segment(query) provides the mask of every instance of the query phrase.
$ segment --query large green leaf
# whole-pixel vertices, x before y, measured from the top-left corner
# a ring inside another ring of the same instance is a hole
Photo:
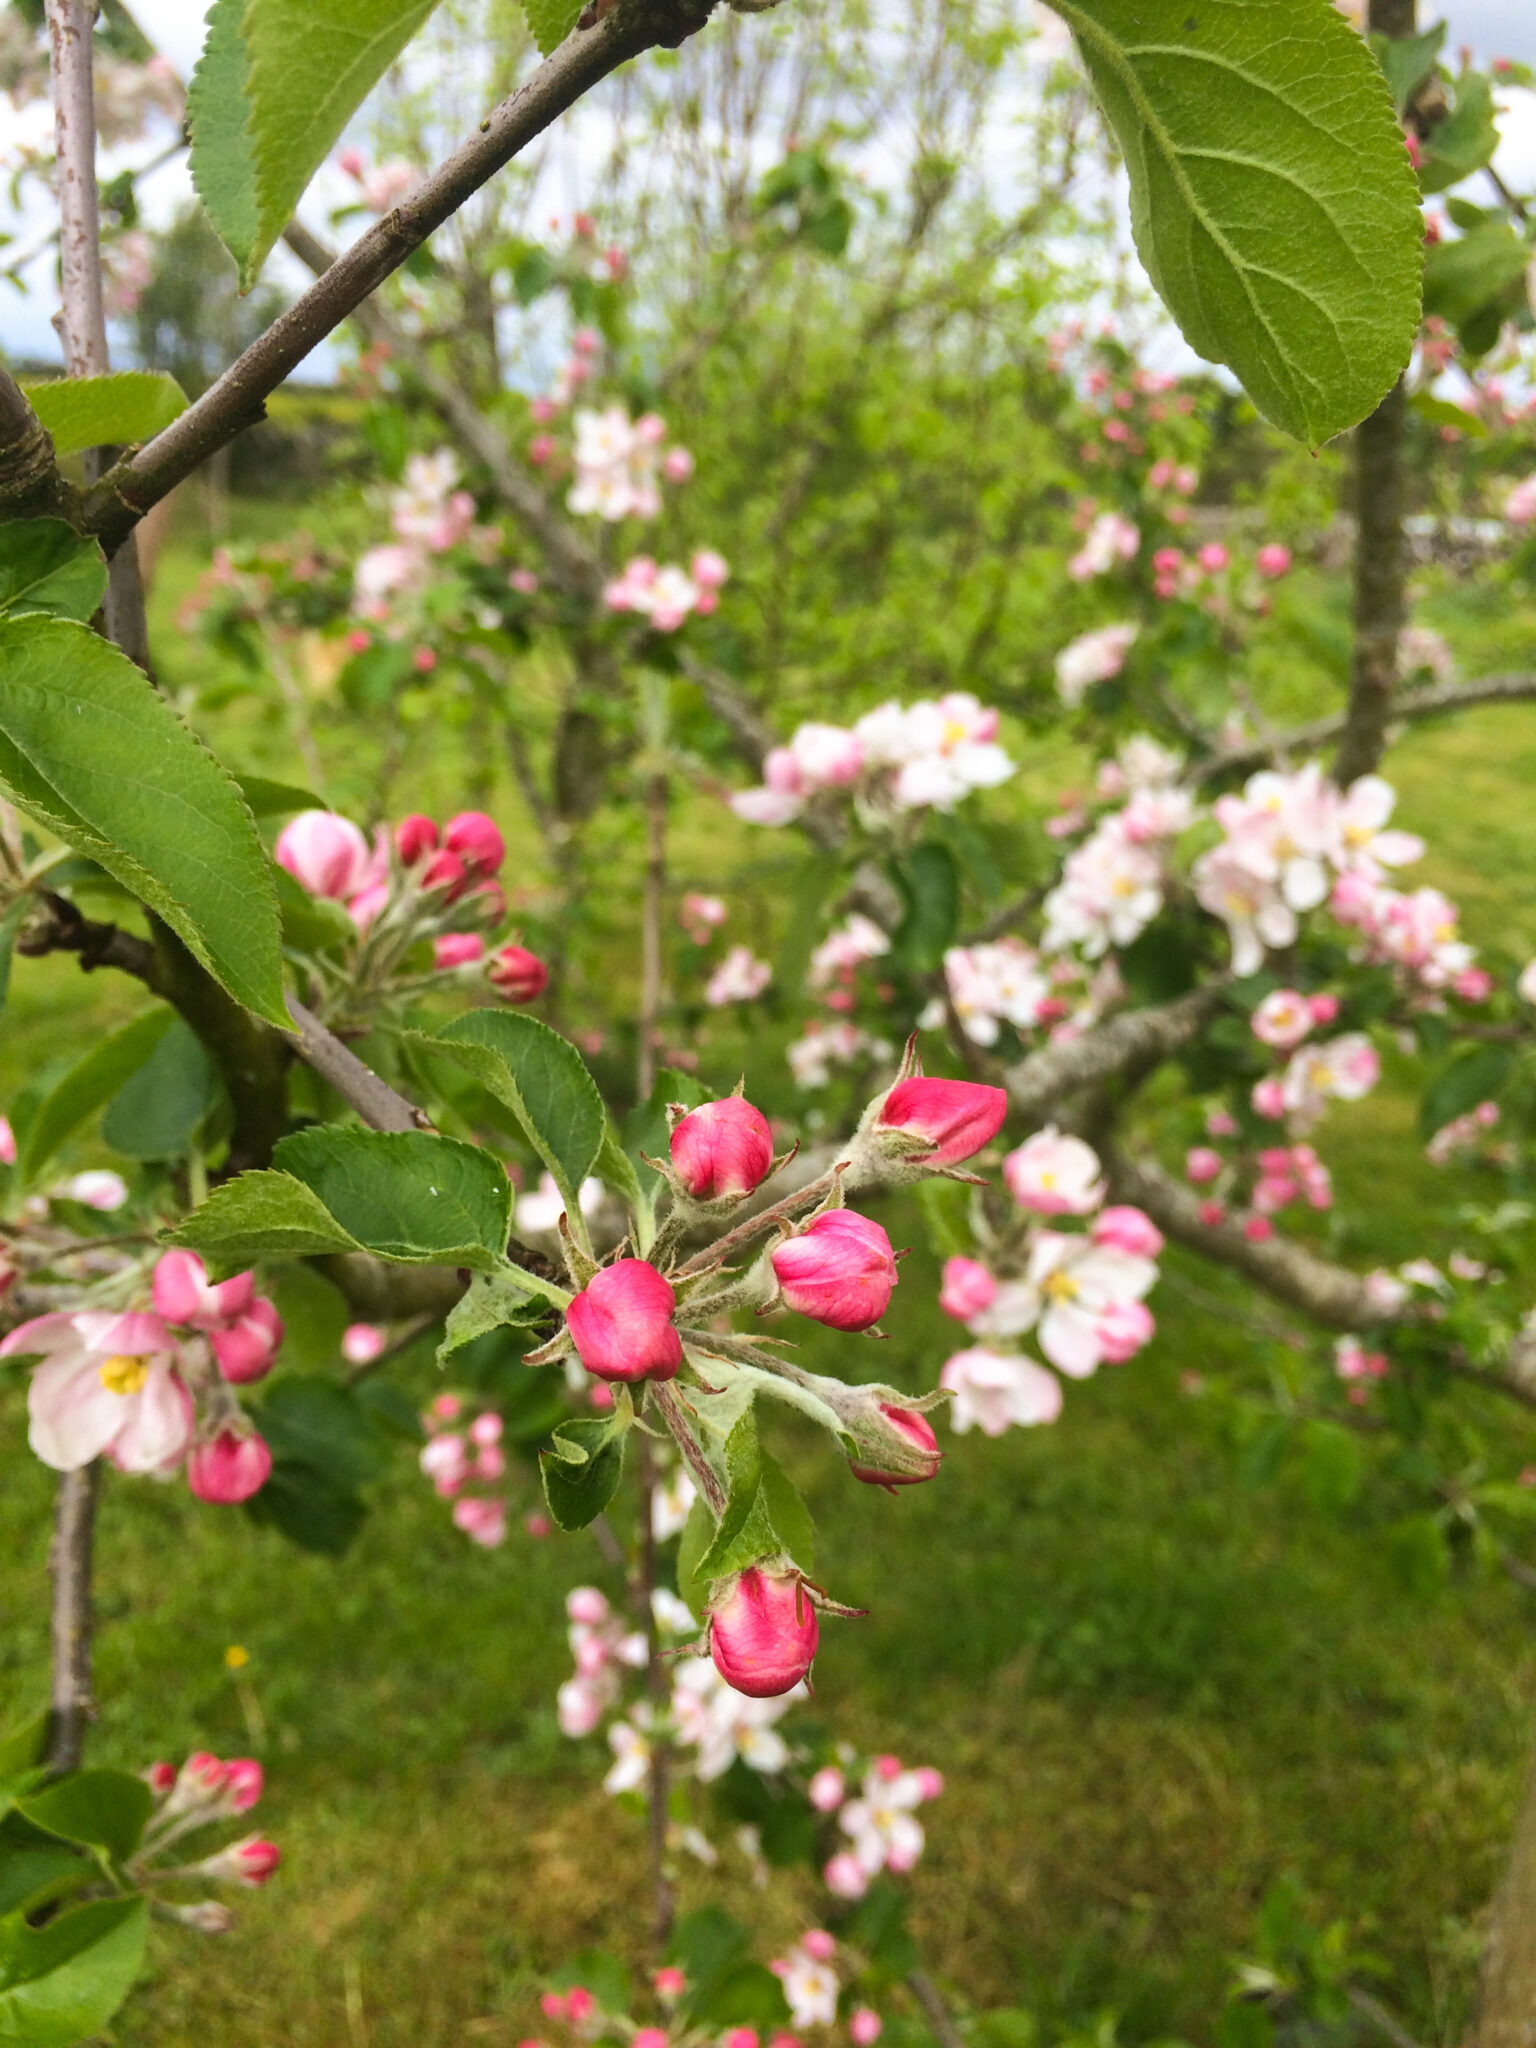
[[[137,1975],[143,1959],[148,1909],[143,1898],[101,1900],[59,1915],[40,1929],[31,1929],[19,1915],[0,1921],[0,2042],[24,2044],[24,2048],[65,2048],[97,2035],[121,2005]]]
[[[102,1122],[102,1138],[109,1147],[126,1157],[142,1160],[176,1160],[185,1157],[194,1133],[215,1101],[216,1083],[211,1058],[192,1030],[179,1017],[173,1019],[146,1061],[129,1078],[110,1103]]]
[[[1384,79],[1365,44],[1326,0],[1052,0],[1069,25],[1124,153],[1130,177],[1133,234],[1143,263],[1191,345],[1207,358],[1231,366],[1259,410],[1283,429],[1315,447],[1372,411],[1407,363],[1418,322],[1422,228],[1415,180]]]
[[[503,1166],[492,1155],[460,1141],[414,1132],[389,1134],[325,1125],[305,1130],[282,1140],[274,1152],[274,1166],[308,1186],[338,1224],[359,1244],[385,1258],[403,1262],[455,1265],[486,1271],[503,1270],[510,1225],[512,1190]]]
[[[25,395],[53,439],[56,452],[62,455],[100,446],[116,446],[146,442],[186,410],[188,400],[175,378],[164,372],[128,371],[93,377],[68,378],[28,384]]]
[[[573,29],[581,9],[582,0],[522,0],[523,8],[541,55],[549,56]]]
[[[106,1850],[112,1857],[123,1861],[136,1849],[153,1809],[153,1797],[146,1782],[131,1773],[106,1768],[73,1771],[40,1791],[17,1801],[18,1810],[33,1824],[67,1840]]]
[[[257,231],[256,175],[253,147],[247,128],[250,107],[245,95],[246,49],[243,28],[245,0],[216,0],[207,15],[204,45],[189,87],[187,101],[191,173],[195,190],[215,230],[237,263],[241,291],[248,291],[254,281],[253,257]]]
[[[0,790],[69,844],[90,856],[164,919],[232,995],[272,1023],[291,1028],[282,993],[282,961],[275,892],[254,822],[233,781],[139,670],[120,650],[75,621],[30,614],[0,619]]]
[[[247,123],[255,174],[255,234],[250,269],[257,271],[295,210],[310,181],[359,105],[431,14],[437,0],[247,0],[243,23],[246,57],[244,87],[250,110]]]
[[[107,585],[107,566],[98,542],[79,534],[63,520],[48,518],[0,525],[0,612],[33,612],[87,622],[101,602]]]
[[[54,1084],[18,1132],[17,1175],[22,1186],[31,1185],[72,1132],[112,1098],[149,1060],[173,1023],[175,1013],[162,1006],[143,1015],[98,1043]]]
[[[602,1152],[608,1127],[602,1100],[579,1052],[570,1042],[534,1017],[487,1008],[468,1011],[444,1028],[435,1042],[439,1048],[456,1052],[468,1070],[514,1113],[571,1203]]]
[[[262,1259],[288,1259],[362,1249],[361,1245],[331,1217],[323,1202],[308,1187],[288,1173],[271,1170],[245,1172],[217,1188],[177,1228],[164,1234],[164,1242],[198,1251],[215,1279],[245,1270]]]

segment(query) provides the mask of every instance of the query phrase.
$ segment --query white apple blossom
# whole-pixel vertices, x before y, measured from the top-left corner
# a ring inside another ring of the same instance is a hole
[[[954,1354],[941,1369],[939,1385],[954,1396],[950,1415],[955,1433],[964,1433],[977,1426],[989,1437],[1000,1436],[1011,1426],[1029,1426],[1056,1421],[1063,1401],[1061,1383],[1053,1374],[1026,1356],[1001,1354],[983,1345]]]
[[[888,1042],[872,1035],[845,1021],[813,1025],[800,1037],[789,1044],[786,1056],[797,1085],[805,1090],[829,1085],[833,1064],[850,1064],[861,1059],[876,1061],[890,1056],[891,1048]]]
[[[45,1314],[18,1325],[0,1344],[0,1357],[39,1356],[28,1390],[29,1444],[41,1461],[59,1471],[77,1470],[104,1454],[123,1471],[140,1474],[174,1470],[191,1446],[194,1416],[193,1400],[180,1374],[181,1354],[174,1337],[158,1314],[81,1311]]]
[[[1002,1172],[1017,1204],[1040,1215],[1086,1215],[1099,1206],[1106,1191],[1097,1154],[1081,1139],[1049,1126],[1035,1133],[1005,1157]]]
[[[944,955],[944,967],[951,1004],[965,1034],[976,1044],[990,1046],[996,1043],[1004,1020],[1023,1032],[1039,1022],[1041,1005],[1049,1000],[1052,986],[1034,950],[1016,938],[952,948]]]
[[[1364,1033],[1346,1033],[1329,1041],[1299,1047],[1289,1062],[1281,1083],[1281,1097],[1285,1111],[1303,1125],[1316,1120],[1330,1099],[1348,1101],[1359,1100],[1373,1088],[1380,1074],[1380,1060],[1374,1046]]]
[[[890,938],[872,920],[860,913],[854,913],[812,952],[807,976],[808,986],[819,989],[828,986],[834,979],[855,969],[866,960],[881,957],[890,951]]]
[[[1128,1357],[1151,1333],[1150,1317],[1138,1307],[1158,1276],[1155,1261],[1079,1236],[1044,1230],[1038,1232],[1031,1247],[1027,1278],[1042,1304],[1037,1339],[1047,1360],[1071,1378],[1090,1376],[1104,1359]]]
[[[776,1961],[772,1966],[781,1981],[793,2025],[800,2028],[816,2025],[830,2025],[835,2021],[840,1986],[838,1978],[827,1962],[808,1953],[804,1947],[796,1946],[787,1957]]]
[[[1126,832],[1123,814],[1113,814],[1102,820],[1088,840],[1067,857],[1060,881],[1044,900],[1046,925],[1041,944],[1047,953],[1077,949],[1088,959],[1098,958],[1111,946],[1128,946],[1160,910],[1164,898],[1161,855],[1143,838],[1133,838]]]
[[[1068,573],[1075,580],[1084,581],[1108,572],[1120,563],[1133,559],[1139,550],[1140,533],[1137,527],[1116,513],[1106,512],[1098,515],[1090,527],[1078,552],[1068,562]]]
[[[772,968],[755,957],[749,948],[738,945],[731,947],[706,984],[704,994],[706,1003],[713,1007],[723,1007],[733,1003],[753,1001],[765,989],[772,977]]]
[[[1133,621],[1098,628],[1080,635],[1060,650],[1055,660],[1055,674],[1059,693],[1066,705],[1076,706],[1091,685],[1113,678],[1121,671],[1130,648],[1138,636],[1139,628]]]
[[[901,1874],[913,1869],[924,1848],[924,1831],[914,1812],[926,1797],[922,1777],[917,1771],[884,1771],[878,1762],[866,1774],[860,1797],[845,1804],[839,1815],[839,1825],[851,1838],[853,1853],[868,1876],[873,1877],[887,1867]]]

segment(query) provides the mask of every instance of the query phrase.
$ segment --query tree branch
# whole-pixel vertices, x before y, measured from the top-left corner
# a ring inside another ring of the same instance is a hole
[[[1197,785],[1210,784],[1226,776],[1276,764],[1290,756],[1312,754],[1340,737],[1346,729],[1347,714],[1341,712],[1235,746],[1218,750],[1193,764],[1188,779]],[[1430,685],[1398,695],[1391,707],[1391,723],[1395,725],[1447,714],[1489,703],[1536,699],[1536,673],[1513,672],[1465,682]]]
[[[1076,1038],[1047,1045],[1006,1071],[1003,1077],[1012,1106],[1027,1119],[1049,1116],[1065,1099],[1087,1088],[1121,1077],[1132,1084],[1194,1040],[1222,1004],[1220,984],[1197,989],[1162,1006],[1123,1013]]]
[[[5,368],[0,365],[0,521],[45,516],[69,516],[73,499],[58,469],[51,437],[38,419],[24,392]]]
[[[99,1468],[96,1462],[60,1475],[49,1564],[52,1587],[51,1620],[51,1683],[47,1754],[48,1765],[59,1771],[78,1768],[82,1759],[86,1727],[95,1717],[92,1671],[92,1629],[91,1567]]]
[[[298,1028],[288,1037],[302,1059],[346,1101],[372,1129],[384,1132],[403,1132],[431,1129],[427,1115],[381,1079],[295,997],[288,997],[288,1006]]]
[[[86,495],[85,522],[110,550],[117,547],[149,508],[214,453],[263,416],[266,397],[350,314],[485,183],[581,96],[622,64],[653,46],[675,47],[705,24],[715,0],[620,0],[615,9],[588,31],[573,34],[418,189],[359,239],[175,422],[116,468]]]
[[[1403,459],[1407,418],[1407,391],[1401,378],[1374,412],[1355,429],[1354,492],[1357,525],[1354,570],[1354,639],[1350,690],[1343,733],[1333,769],[1334,781],[1342,788],[1375,769],[1385,746],[1393,693],[1397,685],[1399,637],[1404,623],[1406,572]]]

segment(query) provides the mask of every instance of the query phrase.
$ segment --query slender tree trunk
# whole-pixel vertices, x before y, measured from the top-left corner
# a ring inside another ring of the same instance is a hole
[[[51,1641],[52,1673],[47,1754],[49,1763],[56,1771],[77,1768],[82,1759],[86,1727],[95,1717],[92,1675],[92,1607],[91,1576],[98,1468],[95,1463],[60,1476],[49,1565],[52,1584]]]
[[[654,1453],[643,1431],[634,1432],[639,1448],[640,1521],[639,1566],[635,1598],[637,1615],[647,1640],[647,1694],[657,1720],[665,1713],[668,1701],[668,1674],[662,1654],[653,1598],[657,1580],[652,1500],[656,1476]],[[652,1727],[648,1788],[648,1841],[653,1907],[653,1940],[658,1958],[664,1951],[671,1934],[675,1901],[666,1865],[671,1773],[671,1748]]]
[[[642,928],[642,979],[637,1066],[637,1097],[642,1104],[650,1099],[656,1073],[658,1026],[662,993],[662,922],[666,883],[666,836],[668,801],[668,780],[664,771],[651,775],[646,782],[646,858]]]
[[[1353,621],[1354,641],[1347,717],[1334,766],[1334,780],[1342,787],[1375,770],[1383,750],[1397,676],[1399,642],[1405,610],[1404,447],[1407,419],[1407,392],[1401,378],[1374,412],[1354,432],[1352,493],[1356,527]],[[1415,33],[1415,0],[1369,0],[1368,27],[1394,39]]]

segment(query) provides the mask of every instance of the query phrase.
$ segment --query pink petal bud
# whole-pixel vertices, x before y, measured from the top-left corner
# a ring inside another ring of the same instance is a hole
[[[1155,1332],[1154,1318],[1143,1302],[1115,1302],[1103,1309],[1095,1325],[1095,1334],[1104,1357],[1111,1363],[1124,1363],[1144,1346]]]
[[[891,1487],[921,1483],[936,1476],[942,1457],[933,1428],[922,1413],[891,1403],[878,1403],[876,1411],[892,1435],[888,1446],[873,1442],[868,1433],[862,1433],[857,1456],[850,1460],[850,1472],[861,1482]]]
[[[861,1899],[868,1889],[870,1879],[856,1855],[849,1851],[840,1851],[829,1860],[823,1871],[824,1882],[835,1896],[849,1900]]]
[[[866,2006],[855,2010],[849,2017],[849,2035],[856,2048],[873,2048],[873,2044],[878,2041],[883,2030],[883,2021],[878,2013]]]
[[[444,846],[462,861],[466,868],[479,875],[492,875],[498,871],[505,857],[505,841],[493,819],[483,812],[470,811],[456,815],[444,828]]]
[[[447,902],[455,902],[463,895],[469,879],[468,869],[458,855],[445,848],[434,854],[428,862],[422,874],[422,886],[427,889],[442,891]]]
[[[239,1883],[254,1888],[264,1884],[280,1864],[281,1855],[275,1844],[255,1834],[233,1844],[195,1867],[205,1876]]]
[[[943,1269],[939,1306],[948,1315],[964,1323],[981,1313],[990,1305],[996,1294],[996,1281],[986,1267],[974,1260],[956,1254],[946,1260]]]
[[[843,1802],[846,1795],[846,1784],[842,1772],[834,1766],[825,1766],[814,1774],[807,1789],[811,1805],[819,1812],[828,1813],[835,1811]]]
[[[836,1953],[836,1940],[827,1930],[811,1929],[802,1936],[799,1946],[816,1961],[829,1962]]]
[[[1195,1185],[1205,1184],[1217,1178],[1222,1170],[1223,1162],[1220,1155],[1210,1147],[1197,1146],[1189,1149],[1186,1155],[1185,1172],[1188,1180]]]
[[[315,896],[345,901],[365,884],[370,860],[369,844],[359,827],[347,819],[325,811],[312,810],[298,814],[284,828],[276,840],[273,858]]]
[[[226,1799],[236,1812],[247,1812],[259,1801],[264,1785],[263,1766],[256,1759],[242,1758],[229,1761],[226,1767]]]
[[[644,1379],[671,1380],[683,1362],[681,1340],[671,1320],[676,1300],[671,1285],[654,1267],[642,1260],[627,1257],[599,1271],[567,1309],[567,1326],[583,1366],[601,1379],[631,1382]]]
[[[588,1627],[600,1626],[608,1617],[610,1609],[607,1599],[598,1589],[589,1587],[577,1587],[569,1593],[566,1600],[566,1613],[572,1621]]]
[[[244,1434],[225,1428],[213,1440],[198,1445],[192,1452],[187,1465],[188,1482],[193,1494],[208,1503],[227,1504],[242,1502],[257,1493],[266,1482],[272,1467],[272,1453],[259,1433]]]
[[[931,1168],[948,1166],[973,1156],[995,1137],[1006,1116],[1008,1104],[1004,1089],[961,1081],[918,1077],[897,1083],[889,1093],[879,1114],[879,1126],[932,1142],[936,1149],[920,1153],[920,1163]]]
[[[766,1117],[751,1103],[734,1096],[701,1105],[680,1120],[670,1136],[671,1160],[688,1195],[701,1200],[743,1196],[757,1187],[771,1168],[773,1153],[772,1135]]]
[[[921,1798],[925,1801],[941,1796],[944,1789],[944,1781],[942,1773],[932,1766],[924,1766],[918,1768],[914,1774],[917,1780]]]
[[[421,814],[409,814],[395,827],[395,843],[400,860],[407,866],[412,866],[426,854],[436,851],[439,841],[438,828],[431,818]]]
[[[1096,1244],[1136,1257],[1156,1259],[1163,1250],[1164,1242],[1161,1232],[1140,1209],[1129,1205],[1115,1205],[1103,1210],[1092,1226],[1091,1237]]]
[[[272,1302],[264,1297],[257,1297],[243,1316],[229,1326],[211,1331],[209,1341],[223,1378],[233,1384],[245,1384],[262,1378],[270,1369],[284,1336],[284,1325]]]
[[[673,1998],[680,1997],[686,1989],[687,1981],[684,1971],[675,1966],[664,1966],[654,1972],[652,1981],[657,1994],[664,1998]]]
[[[543,992],[548,982],[548,970],[544,962],[526,948],[512,943],[501,948],[493,957],[487,972],[487,978],[497,993],[510,1003],[521,1004],[533,1001]]]
[[[770,1572],[755,1566],[721,1583],[712,1594],[709,1611],[709,1638],[712,1658],[721,1677],[737,1691],[752,1697],[773,1697],[788,1692],[805,1678],[815,1657],[818,1639],[817,1615],[797,1572]]]
[[[1256,553],[1255,562],[1259,573],[1269,578],[1278,578],[1288,573],[1292,563],[1291,550],[1283,544],[1271,542],[1261,546]]]
[[[887,1309],[897,1278],[896,1262],[886,1232],[875,1222],[851,1210],[830,1210],[815,1218],[802,1232],[776,1246],[770,1257],[786,1305],[829,1327],[852,1332],[870,1328]]]
[[[434,967],[442,972],[478,962],[485,956],[485,942],[479,933],[446,933],[434,940],[433,953]]]

